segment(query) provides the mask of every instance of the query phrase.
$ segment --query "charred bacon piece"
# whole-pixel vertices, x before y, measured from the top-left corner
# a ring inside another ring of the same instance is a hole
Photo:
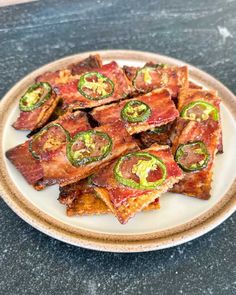
[[[123,67],[127,77],[132,83],[135,89],[133,96],[134,95],[138,95],[141,93],[146,93],[151,91],[154,89],[163,88],[167,88],[173,98],[176,98],[178,94],[180,89],[188,87],[188,68],[185,66],[181,67],[177,67],[169,66],[162,64],[147,63],[143,68],[135,67],[131,67],[125,66]]]
[[[44,182],[44,171],[42,163],[43,159],[50,157],[58,151],[63,144],[68,141],[68,136],[72,137],[80,131],[91,129],[86,116],[83,112],[78,111],[73,113],[68,113],[62,116],[57,120],[44,127],[40,132],[36,134],[30,139],[24,143],[13,148],[12,148],[5,153],[7,157],[19,171],[24,177],[28,183],[35,186],[35,188],[42,189],[44,186],[44,184],[50,185],[54,183],[53,179]]]
[[[91,114],[100,124],[107,124],[119,121],[124,122],[126,128],[129,134],[141,133],[140,132],[164,125],[175,120],[175,119],[179,114],[173,102],[169,93],[166,89],[157,89],[147,94],[139,96],[134,99],[125,100],[118,103],[107,105],[109,106],[102,106],[94,109]]]
[[[46,124],[49,118],[53,112],[59,100],[52,88],[50,84],[45,82],[40,82],[30,86],[23,96],[20,99],[19,104],[20,114],[16,121],[12,126],[18,130],[30,130],[32,131],[36,129],[40,128]]]
[[[182,171],[175,162],[168,146],[162,146],[154,145],[149,148],[140,152],[129,153],[120,158],[109,166],[95,174],[92,179],[94,185],[94,189],[99,196],[106,204],[122,224],[127,222],[130,218],[154,201],[161,194],[165,192],[181,179],[183,175]]]
[[[90,182],[86,179],[60,188],[59,202],[66,206],[66,212],[68,216],[81,215],[79,216],[90,215],[98,215],[111,213],[111,210],[109,208],[95,192],[92,185],[88,183]],[[160,208],[159,199],[158,197],[156,200],[146,207],[144,209],[145,211],[156,210]]]

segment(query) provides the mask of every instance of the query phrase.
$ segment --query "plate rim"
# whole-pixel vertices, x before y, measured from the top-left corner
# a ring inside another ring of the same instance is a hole
[[[3,141],[4,122],[8,119],[8,112],[3,110],[14,108],[13,93],[23,89],[32,82],[35,77],[47,70],[54,70],[66,65],[84,58],[91,54],[100,54],[103,59],[127,59],[141,61],[165,61],[170,64],[188,65],[190,74],[194,75],[198,80],[215,85],[221,95],[225,94],[226,100],[224,102],[236,122],[236,98],[233,93],[220,82],[210,75],[195,67],[183,61],[167,56],[145,51],[125,50],[99,50],[80,53],[61,58],[40,67],[27,75],[19,81],[5,94],[0,103],[0,110],[3,115],[0,120],[0,139],[1,143],[0,152],[0,192],[3,199],[12,210],[20,217],[29,224],[40,231],[54,238],[73,245],[95,250],[110,252],[142,252],[162,249],[176,246],[196,238],[208,232],[220,224],[236,211],[236,199],[234,196],[236,192],[236,178],[224,196],[212,207],[198,217],[188,222],[170,229],[152,233],[130,235],[98,233],[89,230],[81,229],[72,225],[70,226],[48,215],[40,210],[21,194],[8,174],[4,160]]]

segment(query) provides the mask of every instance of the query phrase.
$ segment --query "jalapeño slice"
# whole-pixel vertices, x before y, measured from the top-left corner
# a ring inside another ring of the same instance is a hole
[[[176,151],[175,156],[175,160],[180,167],[186,172],[192,172],[201,170],[207,167],[208,162],[210,158],[210,156],[206,146],[202,141],[194,141],[196,142],[192,142],[185,144],[183,144],[179,145]]]
[[[155,189],[159,186],[165,181],[167,174],[167,170],[165,165],[162,160],[154,155],[147,152],[133,152],[121,157],[116,163],[114,169],[114,175],[116,180],[123,185],[136,189],[147,190],[151,189]]]
[[[150,134],[159,134],[167,132],[169,128],[169,125],[167,124],[165,125],[164,125],[157,127],[154,128],[149,130],[150,131],[146,131]]]
[[[79,81],[78,84],[78,91],[85,97],[91,100],[98,100],[103,99],[109,97],[113,94],[114,90],[114,85],[113,81],[109,79],[109,78],[102,74],[97,72],[88,72],[81,76]]]
[[[34,158],[38,160],[40,160],[43,154],[55,151],[60,146],[68,141],[69,141],[70,136],[67,130],[64,129],[60,124],[56,123],[51,123],[42,129],[40,132],[33,136],[33,137],[29,143],[29,150]]]
[[[52,93],[52,89],[49,83],[45,82],[42,82],[31,85],[25,93],[20,99],[19,103],[19,107],[21,111],[28,112],[33,110],[39,107],[47,101],[50,97]]]
[[[80,166],[88,164],[93,162],[98,161],[104,158],[111,152],[112,146],[112,140],[109,135],[103,132],[92,130],[80,132],[73,137],[67,145],[67,157],[73,166]]]
[[[151,111],[150,107],[146,104],[138,100],[134,100],[127,102],[121,111],[121,118],[126,121],[129,122],[133,123],[134,122],[142,122],[146,120],[150,117],[151,113]]]
[[[186,105],[183,109],[180,114],[180,116],[187,120],[191,120],[201,122],[199,121],[204,121],[206,120],[211,116],[213,120],[218,121],[219,119],[219,113],[216,107],[209,103],[201,100],[200,100],[189,103],[187,106]]]

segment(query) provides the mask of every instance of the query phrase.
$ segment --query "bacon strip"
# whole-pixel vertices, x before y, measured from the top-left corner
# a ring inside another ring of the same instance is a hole
[[[93,70],[104,75],[110,79],[114,84],[114,91],[112,95],[106,98],[98,100],[91,100],[85,97],[79,93],[78,88],[78,84],[80,76],[73,76],[69,79],[65,83],[57,84],[57,93],[63,100],[63,107],[66,108],[71,107],[69,108],[78,109],[89,108],[98,106],[102,105],[125,98],[130,93],[132,88],[130,83],[126,77],[122,69],[118,65],[115,61],[112,62],[101,67]]]
[[[69,65],[66,69],[62,69],[54,72],[47,72],[41,75],[36,78],[36,82],[48,82],[57,92],[57,85],[62,83],[63,84],[77,76],[89,71],[103,67],[102,66],[102,61],[100,56],[98,55],[90,55],[89,57],[83,60],[73,64]],[[59,101],[59,102],[51,115],[49,119],[50,121],[55,120],[61,115],[65,113],[66,109],[63,109],[63,104],[61,99],[58,95]]]
[[[40,128],[45,125],[52,114],[58,103],[59,99],[54,92],[53,92],[51,96],[43,105],[36,109],[28,112],[22,111],[20,111],[20,115],[12,126],[16,129],[19,130],[34,130]]]
[[[201,100],[205,101],[214,105],[218,110],[220,113],[220,106],[221,100],[216,91],[212,90],[193,89],[189,89],[185,88],[180,91],[180,94],[178,100],[178,109],[180,113],[181,111],[185,106],[194,101]],[[217,147],[219,153],[223,153],[223,143],[222,132],[222,128],[221,119],[218,128],[219,128],[220,136],[218,145],[218,149]]]
[[[114,91],[112,95],[106,98],[98,100],[91,100],[83,96],[78,90],[78,84],[81,74],[83,74],[85,68],[79,68],[75,66],[71,66],[70,69],[63,70],[51,73],[49,72],[37,78],[37,81],[45,81],[50,83],[54,88],[58,96],[62,99],[63,103],[62,108],[67,109],[65,108],[78,109],[89,108],[98,106],[122,99],[126,97],[131,93],[132,87],[130,81],[126,77],[123,71],[114,60],[112,63],[106,64],[101,67],[99,62],[99,67],[95,68],[90,68],[90,71],[94,71],[100,73],[104,75],[113,81],[114,85]],[[86,69],[85,72],[88,72]]]
[[[41,189],[44,187],[43,182],[44,178],[44,174],[43,167],[41,161],[35,159],[29,150],[29,145],[30,139],[24,143],[13,148],[12,148],[6,152],[6,156],[20,172],[24,177],[28,183],[35,186],[35,188]],[[62,116],[57,120],[52,123],[58,123],[62,125],[70,134],[72,136],[78,132],[85,130],[90,129],[90,126],[88,122],[85,114],[79,111],[73,113],[68,113]],[[45,182],[45,184],[53,184],[53,182]]]
[[[52,87],[56,87],[58,83],[62,83],[70,77],[74,75],[76,75],[84,73],[92,70],[96,68],[101,68],[102,66],[102,61],[100,56],[98,55],[90,55],[89,57],[83,60],[76,63],[70,65],[65,69],[58,70],[54,72],[46,72],[36,78],[36,82],[48,82]]]
[[[43,168],[45,180],[52,180],[58,183],[62,186],[78,181],[86,177],[95,172],[100,168],[106,165],[112,160],[130,150],[133,150],[138,148],[134,140],[129,136],[122,123],[118,121],[118,123],[111,125],[106,125],[99,127],[95,128],[94,130],[107,133],[111,138],[113,142],[111,151],[106,158],[102,159],[103,160],[93,162],[86,165],[77,167],[72,165],[67,158],[66,153],[66,143],[52,156],[47,159],[43,159],[41,164]]]
[[[185,144],[189,142],[196,141],[200,141],[204,142],[207,148],[210,155],[210,159],[208,163],[207,167],[200,171],[192,172],[186,172],[183,179],[179,183],[175,184],[171,191],[174,192],[184,194],[206,200],[210,198],[210,193],[212,180],[213,166],[217,149],[219,138],[219,122],[211,120],[203,121],[204,122],[187,121],[179,117],[176,124],[176,136],[173,141],[173,154],[180,144]]]
[[[144,92],[149,92],[157,88],[167,88],[171,94],[172,97],[176,98],[178,95],[180,89],[188,87],[188,70],[187,66],[179,67],[173,67],[169,66],[171,67],[157,67],[155,71],[159,74],[155,77],[155,78],[149,85],[144,88]],[[140,67],[132,67],[124,66],[123,68],[126,74],[126,75],[130,81],[133,81]],[[155,63],[148,63],[144,66],[150,66],[154,67]],[[140,82],[141,84],[136,86],[138,88],[143,88],[143,84],[144,83]],[[136,95],[140,94],[138,90],[134,91],[134,95]],[[142,83],[142,87],[138,87],[141,85]]]
[[[87,72],[88,71],[90,71],[96,68],[101,68],[102,66],[102,61],[100,55],[96,54],[97,55],[91,55],[87,58],[77,63],[71,65],[67,68],[71,70],[72,75],[75,75]]]
[[[93,184],[95,185],[94,189],[100,197],[107,205],[110,209],[116,216],[121,223],[125,223],[134,215],[156,199],[161,194],[165,192],[181,179],[183,175],[181,170],[175,162],[173,158],[170,150],[168,146],[153,145],[148,149],[144,150],[159,157],[163,161],[166,166],[167,170],[167,176],[165,181],[157,189],[153,190],[142,190],[130,188],[122,185],[116,181],[113,170],[115,163],[113,163],[93,176]]]
[[[94,215],[107,214],[112,212],[107,205],[98,197],[94,191],[92,186],[88,184],[87,178],[79,182],[62,187],[60,187],[60,194],[58,199],[60,203],[66,205],[66,212],[68,216],[81,215]],[[157,199],[145,208],[144,209],[145,211],[150,210],[155,210],[160,208],[159,199],[158,197]]]
[[[137,133],[148,130],[152,128],[166,124],[173,121],[179,114],[173,102],[169,93],[165,88],[160,90],[155,90],[145,95],[140,96],[131,100],[137,100],[143,102],[149,106],[151,110],[151,115],[146,121],[142,122],[132,123],[124,121],[127,131],[131,134]],[[106,106],[102,106],[93,110],[91,114],[100,124],[108,124],[113,122],[122,121],[121,114],[122,109],[129,100],[125,100],[118,103]]]
[[[29,141],[28,141],[23,144],[17,146],[11,149],[6,152],[6,157],[8,158],[21,174],[22,174],[29,184],[34,185],[38,181],[43,178],[43,170],[40,164],[32,155],[29,151]]]
[[[182,89],[178,98],[178,108],[179,112],[187,105],[192,102],[199,100],[205,101],[212,104],[219,110],[221,100],[220,99],[217,95],[217,92],[212,90],[193,89],[189,89],[185,88],[187,89]]]

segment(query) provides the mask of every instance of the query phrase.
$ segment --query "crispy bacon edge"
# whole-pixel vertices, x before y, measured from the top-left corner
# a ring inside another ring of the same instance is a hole
[[[36,109],[31,111],[26,112],[24,111],[20,111],[20,114],[16,121],[12,125],[15,129],[20,130],[30,130],[32,131],[42,127],[47,123],[49,119],[56,107],[59,101],[59,96],[58,98],[53,90],[51,97],[43,104],[43,105]]]
[[[130,135],[142,132],[156,127],[161,126],[174,121],[179,115],[179,114],[171,98],[169,91],[165,89],[156,89],[151,92],[137,97],[133,99],[126,100],[116,103],[99,107],[94,109],[91,113],[92,117],[100,124],[107,124],[111,123],[115,121],[123,121],[121,117],[121,111],[124,105],[128,102],[133,100],[137,100],[141,101],[145,103],[149,106],[151,110],[151,114],[149,118],[143,122],[139,122],[135,123],[124,122],[126,128]]]
[[[119,204],[120,205],[115,206],[111,199],[109,192],[109,188],[105,185],[107,184],[99,185],[95,180],[94,185],[95,183],[94,190],[99,196],[106,204],[113,213],[117,218],[121,224],[125,224],[132,217],[138,212],[145,208],[163,193],[165,192],[181,179],[182,179],[183,175],[182,171],[175,162],[172,155],[169,146],[160,146],[156,144],[143,151],[158,153],[160,150],[160,153],[164,152],[168,152],[168,161],[164,160],[165,164],[169,164],[173,169],[171,170],[174,175],[167,178],[161,186],[158,189],[146,192],[145,190],[143,194],[136,197],[130,197]],[[125,190],[126,188],[125,186],[119,185],[121,187]],[[112,164],[110,169],[113,176]],[[102,171],[98,172],[102,174]],[[99,174],[97,176],[99,179]],[[109,169],[109,167],[105,169]]]
[[[41,190],[47,185],[51,185],[56,182],[52,180],[48,181],[44,179],[44,173],[41,161],[35,159],[32,155],[29,150],[29,145],[30,139],[24,143],[10,149],[6,152],[6,156],[23,176],[30,185],[33,185],[36,190]],[[86,114],[80,111],[72,113],[68,112],[52,123],[59,123],[69,132],[71,136],[78,132],[78,127],[80,131],[83,124],[83,131],[91,128],[88,122]],[[78,119],[78,123],[77,128],[75,123]]]
[[[184,194],[191,197],[195,197],[204,200],[208,200],[211,196],[210,192],[211,188],[213,172],[213,166],[215,159],[218,144],[220,135],[218,127],[219,123],[214,121],[197,122],[193,121],[187,121],[181,118],[179,118],[176,123],[175,132],[175,137],[174,135],[172,150],[174,155],[179,144],[187,143],[193,141],[197,140],[203,141],[206,145],[210,154],[210,159],[208,163],[207,167],[200,171],[184,173],[184,178],[178,183],[174,185],[170,191],[177,193]]]
[[[170,91],[170,92],[173,99],[176,100],[180,89],[183,88],[188,88],[189,86],[189,81],[188,77],[189,77],[188,71],[188,67],[186,66],[179,67],[175,66],[169,66],[166,68],[165,66],[163,69],[159,68],[159,70],[161,70],[165,73],[168,69],[169,71],[173,71],[169,73],[167,72],[167,73],[171,79],[171,76],[176,79],[176,86],[170,85],[166,85],[162,87],[158,87],[155,89],[166,88]],[[123,69],[128,79],[132,82],[135,77],[137,72],[140,68],[140,67],[127,66],[123,66]],[[136,89],[134,89],[132,95],[132,96],[136,96],[140,95],[140,92]],[[149,62],[144,65],[146,66],[150,66],[155,67],[156,64],[152,62]]]
[[[96,68],[101,68],[102,66],[102,61],[100,55],[96,54],[97,55],[90,55],[89,57],[82,60],[76,63],[71,64],[64,68],[51,72],[46,72],[37,77],[36,78],[36,82],[47,82],[53,87],[55,87],[61,79],[63,82],[63,78],[65,78],[65,76],[69,76],[78,75],[92,70]]]
[[[66,206],[66,210],[67,216],[73,216],[78,215],[82,216],[87,215],[98,215],[112,213],[108,206],[101,200],[95,192],[92,187],[87,184],[87,179],[79,182],[68,185],[60,188],[60,192],[58,200],[62,204]],[[147,211],[160,209],[160,203],[158,197],[155,201],[144,208],[144,211]]]
[[[62,108],[65,109],[69,108],[72,109],[80,109],[91,108],[117,101],[125,98],[129,96],[133,89],[131,82],[127,78],[122,68],[113,60],[111,63],[105,64],[100,68],[93,70],[106,76],[113,81],[114,85],[114,91],[111,96],[102,99],[96,100],[91,100],[87,98],[78,92],[78,82],[80,78],[80,75],[71,76],[67,74],[59,80],[57,85],[55,88],[57,93],[62,99],[63,103]]]
[[[64,144],[58,152],[54,154],[55,155],[47,160],[42,161],[42,164],[44,172],[44,181],[54,181],[62,186],[75,182],[87,177],[97,171],[102,167],[106,166],[110,161],[129,151],[135,150],[139,149],[135,141],[127,132],[122,122],[118,122],[109,125],[104,125],[94,128],[94,130],[104,132],[108,134],[111,138],[113,142],[112,148],[110,154],[105,158],[101,160],[90,163],[84,166],[78,166],[80,167],[73,166],[67,158],[66,153],[66,145]]]
[[[218,95],[217,91],[213,90],[208,90],[197,87],[194,88],[184,88],[180,91],[178,99],[178,109],[180,113],[182,109],[185,105],[186,105],[190,103],[199,99],[213,104],[218,110],[220,114],[220,107],[221,99]],[[219,124],[220,136],[217,151],[219,153],[223,153],[223,141],[222,128],[221,115],[220,117]]]

